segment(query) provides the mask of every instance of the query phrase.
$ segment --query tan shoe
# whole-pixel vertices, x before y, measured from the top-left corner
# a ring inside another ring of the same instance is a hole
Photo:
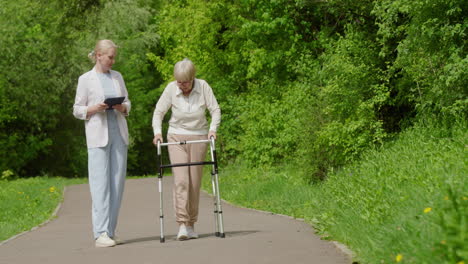
[[[96,239],[95,244],[96,247],[112,247],[116,245],[116,242],[108,236],[107,232],[104,232]]]

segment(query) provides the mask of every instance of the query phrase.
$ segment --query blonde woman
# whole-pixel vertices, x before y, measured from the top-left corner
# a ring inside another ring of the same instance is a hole
[[[219,106],[211,88],[206,81],[195,78],[195,67],[191,60],[185,59],[176,63],[174,69],[174,81],[168,84],[158,101],[155,109],[152,122],[154,135],[153,143],[157,145],[157,141],[163,142],[161,124],[165,114],[171,108],[172,115],[169,121],[169,127],[167,138],[169,142],[175,142],[205,139],[212,137],[216,138],[216,131],[220,124],[221,114]],[[194,231],[194,226],[198,219],[199,197],[203,166],[191,166],[189,167],[176,167],[172,168],[174,179],[173,197],[177,223],[179,224],[177,239],[182,240],[198,238],[198,234]],[[186,163],[203,161],[205,157],[207,148],[206,144],[187,144],[185,145],[169,145],[168,149],[171,163]],[[211,114],[211,122],[209,126],[206,117],[206,109]]]
[[[93,52],[88,55],[95,64],[92,70],[83,74],[79,77],[73,112],[75,117],[85,121],[85,130],[88,153],[88,173],[92,204],[92,223],[96,247],[108,247],[115,246],[118,242],[115,236],[115,232],[125,181],[127,165],[127,150],[129,139],[126,118],[129,113],[131,105],[123,78],[119,72],[111,70],[117,54],[117,46],[110,40],[99,40],[96,45]],[[125,97],[122,103],[111,106],[104,103],[105,98]]]

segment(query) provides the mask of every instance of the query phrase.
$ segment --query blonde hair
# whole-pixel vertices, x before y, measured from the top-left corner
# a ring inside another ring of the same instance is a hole
[[[192,61],[187,58],[186,58],[181,61],[177,62],[174,67],[174,77],[176,80],[183,81],[190,81],[194,79],[195,78],[196,70],[194,65]]]
[[[111,40],[103,39],[105,40],[99,40],[96,44],[94,50],[92,51],[88,54],[88,58],[94,63],[96,63],[96,60],[97,52],[103,53],[109,50],[110,49],[114,48],[115,49],[119,47]]]

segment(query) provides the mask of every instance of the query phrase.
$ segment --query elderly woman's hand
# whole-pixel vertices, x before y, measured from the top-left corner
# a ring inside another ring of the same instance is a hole
[[[214,137],[215,141],[216,139],[216,132],[212,131],[209,131],[208,135],[208,139],[211,139],[211,137]]]
[[[156,134],[154,137],[153,142],[154,146],[155,144],[156,146],[159,139],[160,143],[163,143],[163,138],[161,134]]]

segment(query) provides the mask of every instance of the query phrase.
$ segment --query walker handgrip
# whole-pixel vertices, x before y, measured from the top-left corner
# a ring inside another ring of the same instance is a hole
[[[156,146],[157,144],[157,154],[160,155],[161,155],[161,146],[162,144],[160,139],[158,139],[157,142]]]

